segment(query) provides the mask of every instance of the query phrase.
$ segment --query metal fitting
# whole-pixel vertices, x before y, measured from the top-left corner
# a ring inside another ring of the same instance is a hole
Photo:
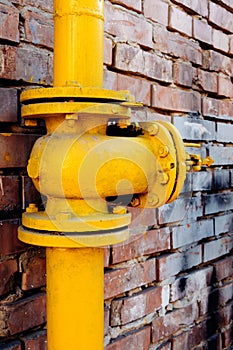
[[[31,213],[39,212],[38,211],[38,206],[37,208],[36,204],[32,203],[31,202],[27,208],[26,207],[26,212]]]

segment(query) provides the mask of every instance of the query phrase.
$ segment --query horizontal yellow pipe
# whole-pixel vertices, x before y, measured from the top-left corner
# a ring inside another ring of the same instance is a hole
[[[48,350],[103,350],[104,309],[103,305],[104,295],[104,289],[103,282],[104,278],[103,271],[103,249],[93,248],[66,249],[56,248],[46,248],[47,268],[47,316],[48,338]]]

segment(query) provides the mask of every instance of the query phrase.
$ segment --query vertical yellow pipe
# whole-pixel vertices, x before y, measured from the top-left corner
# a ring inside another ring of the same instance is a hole
[[[48,339],[48,350],[103,350],[104,346],[103,342],[104,336],[103,332],[104,326],[104,313],[103,302],[104,298],[103,291],[103,273],[104,269],[103,262],[103,249],[93,248],[68,249],[50,248],[46,248],[47,266],[47,317]]]
[[[103,57],[104,25],[104,0],[54,0],[54,86],[66,86],[79,85],[83,87],[102,87],[103,83]]]

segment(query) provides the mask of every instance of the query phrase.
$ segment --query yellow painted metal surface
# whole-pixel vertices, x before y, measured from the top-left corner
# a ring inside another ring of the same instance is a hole
[[[103,83],[103,45],[104,37],[103,33],[104,29],[104,0],[70,0],[66,1],[62,0],[54,0],[54,86],[69,86],[94,87],[102,87]]]
[[[47,273],[47,311],[48,350],[103,350],[104,346],[103,342],[104,336],[103,332],[104,326],[104,311],[103,302],[104,296],[103,273],[104,269],[103,262],[104,249],[92,248],[72,249],[46,248]]]

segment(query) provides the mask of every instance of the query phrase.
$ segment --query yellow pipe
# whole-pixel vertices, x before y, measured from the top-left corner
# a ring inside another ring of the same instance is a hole
[[[84,87],[102,87],[103,83],[103,62],[104,18],[104,5],[103,0],[54,0],[54,86],[65,86],[78,85]]]
[[[104,329],[103,300],[104,281],[103,270],[103,249],[95,248],[80,248],[74,249],[46,248],[47,264],[47,304],[48,350],[103,350]],[[54,0],[54,86],[103,87],[103,49],[104,31],[103,0]],[[85,209],[82,214],[85,215]]]
[[[104,347],[103,342],[104,336],[103,332],[104,326],[103,289],[103,273],[104,269],[103,262],[103,249],[93,248],[70,249],[46,248],[47,266],[47,310],[48,350],[103,350]]]

